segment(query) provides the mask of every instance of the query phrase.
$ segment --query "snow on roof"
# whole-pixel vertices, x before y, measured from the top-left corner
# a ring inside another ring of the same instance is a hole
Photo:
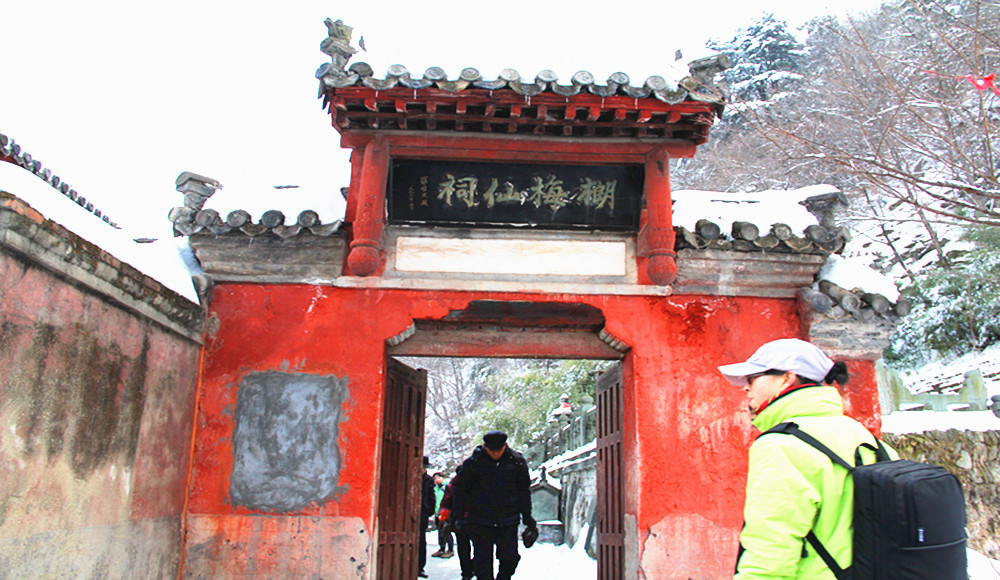
[[[802,235],[808,226],[819,225],[819,219],[807,209],[803,202],[810,197],[839,192],[838,188],[828,185],[816,185],[793,190],[772,190],[757,192],[726,193],[695,190],[672,191],[673,203],[673,225],[695,231],[698,220],[708,220],[717,224],[725,236],[732,228],[732,224],[737,221],[753,223],[761,232],[767,232],[776,222],[788,225],[796,235]],[[901,295],[893,279],[878,272],[868,265],[869,261],[863,258],[846,258],[832,253],[818,275],[821,280],[828,280],[845,289],[852,290],[859,288],[864,292],[882,295],[895,304]]]
[[[838,255],[830,255],[819,273],[819,278],[830,281],[845,289],[852,289],[859,288],[867,293],[884,295],[890,302],[896,303],[900,294],[893,280],[869,267],[860,259],[845,258]]]
[[[734,221],[754,223],[762,233],[768,231],[772,225],[779,222],[788,225],[797,235],[801,235],[807,226],[820,224],[818,220],[801,202],[810,197],[838,192],[838,188],[828,185],[816,185],[793,190],[772,190],[757,192],[744,192],[730,193],[695,190],[680,190],[672,192],[673,204],[673,224],[693,231],[698,220],[707,219],[719,225],[723,232],[729,232]]]
[[[45,217],[97,246],[193,302],[198,303],[199,299],[191,278],[191,273],[182,256],[177,242],[173,240],[141,244],[130,238],[125,231],[114,228],[78,205],[32,173],[19,166],[0,161],[0,189],[18,197]]]

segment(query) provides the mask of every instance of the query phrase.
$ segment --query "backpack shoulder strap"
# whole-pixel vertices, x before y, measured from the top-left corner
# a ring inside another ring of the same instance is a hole
[[[785,422],[777,425],[762,434],[777,433],[789,434],[798,438],[826,455],[835,463],[845,468],[851,473],[855,470],[846,461],[818,440],[803,431],[793,422]],[[845,569],[840,566],[811,529],[805,538],[838,580],[848,580],[850,573],[850,568]],[[881,453],[885,453],[883,448]]]
[[[845,468],[851,473],[854,469],[850,464],[814,437],[803,431],[793,422],[786,422],[777,425],[762,434],[761,436],[772,433],[782,433],[792,435],[810,445],[826,455],[835,463]]]
[[[840,566],[818,538],[813,531],[809,531],[805,538],[838,580],[849,580],[851,568],[843,569]]]

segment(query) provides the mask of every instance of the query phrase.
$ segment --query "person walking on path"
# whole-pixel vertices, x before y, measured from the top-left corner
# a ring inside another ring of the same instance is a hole
[[[513,575],[520,559],[518,551],[518,525],[521,520],[529,530],[537,530],[537,525],[531,513],[530,480],[527,464],[522,455],[508,448],[506,432],[490,431],[484,435],[483,442],[462,465],[452,484],[455,510],[459,514],[458,527],[470,536],[473,546],[473,565],[477,580],[509,580]],[[499,562],[496,577],[493,571],[494,549]]]
[[[454,556],[454,544],[452,536],[451,528],[448,521],[448,512],[444,505],[444,496],[446,492],[446,488],[450,483],[446,485],[444,473],[438,472],[433,475],[434,483],[434,490],[438,507],[438,513],[434,516],[435,526],[438,532],[438,550],[431,554],[431,557],[449,558]]]
[[[852,563],[853,515],[853,482],[848,471],[835,464],[824,454],[796,437],[769,435],[760,437],[750,446],[744,521],[735,576],[735,580],[770,579],[834,580],[835,576],[805,538],[811,531],[842,568]],[[753,425],[763,432],[781,423],[791,422],[842,457],[852,458],[861,444],[875,444],[875,437],[859,422],[845,415],[840,392],[831,383],[846,384],[848,376],[846,365],[832,360],[813,344],[797,339],[781,339],[764,344],[747,361],[718,367],[725,378],[745,390]],[[864,462],[871,463],[875,452],[868,452]]]
[[[419,565],[418,577],[423,578],[427,578],[428,576],[425,571],[427,556],[427,543],[426,536],[429,519],[435,514],[435,505],[434,482],[433,478],[426,472],[430,465],[429,457],[423,456],[423,463],[420,520],[418,523],[419,539],[418,559]]]

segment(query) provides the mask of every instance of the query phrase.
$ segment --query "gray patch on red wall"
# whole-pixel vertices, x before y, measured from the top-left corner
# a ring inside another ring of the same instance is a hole
[[[347,395],[347,378],[300,373],[261,372],[248,374],[239,386],[233,435],[234,463],[230,481],[230,498],[233,505],[266,511],[293,511],[332,498],[338,490],[337,482],[341,465],[341,455],[337,444],[342,403]]]

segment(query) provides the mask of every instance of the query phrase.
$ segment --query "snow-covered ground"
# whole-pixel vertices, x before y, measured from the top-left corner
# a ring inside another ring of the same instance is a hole
[[[1000,431],[1000,418],[996,417],[991,411],[954,411],[946,412],[924,411],[901,411],[882,416],[882,431],[890,433],[919,433],[938,430],[943,431],[951,429],[974,431]]]
[[[514,577],[524,580],[545,580],[558,579],[587,580],[596,579],[597,573],[596,562],[583,550],[583,542],[578,542],[576,547],[558,546],[537,543],[529,549],[518,546],[522,558]],[[1000,561],[990,559],[972,550],[968,550],[968,572],[970,580],[1000,580]],[[429,557],[425,570],[428,574],[429,580],[457,580],[461,577],[458,556],[446,559]],[[437,551],[437,532],[427,534],[428,554]]]
[[[522,558],[515,573],[515,578],[522,580],[543,579],[548,580],[555,579],[594,580],[597,576],[597,563],[585,551],[583,547],[584,542],[580,541],[574,548],[537,543],[527,550],[519,544],[519,552]],[[429,557],[425,570],[428,574],[429,580],[458,580],[460,576],[460,566],[457,556],[446,559]],[[427,534],[428,554],[437,551],[437,532]]]
[[[968,567],[967,569],[970,580],[996,580],[1000,579],[1000,561],[996,560],[992,560],[981,554],[972,550],[968,550]]]

